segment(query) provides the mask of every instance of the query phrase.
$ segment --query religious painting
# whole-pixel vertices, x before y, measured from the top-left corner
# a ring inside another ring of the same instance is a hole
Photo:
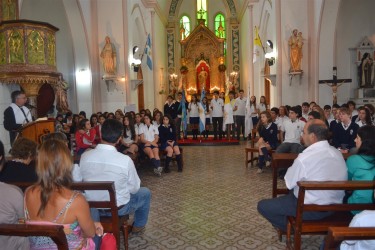
[[[47,47],[48,57],[47,64],[54,66],[56,66],[56,45],[55,36],[53,34],[49,33],[47,35]]]
[[[17,19],[17,6],[18,0],[1,0],[1,12],[0,21],[15,20]]]
[[[45,64],[44,42],[44,40],[42,36],[39,31],[31,31],[28,36],[28,42],[27,46],[28,54],[28,62],[31,64]]]
[[[9,52],[9,62],[12,63],[23,63],[25,62],[24,55],[24,46],[22,30],[19,30],[15,29],[10,31],[8,32],[10,32],[8,40]]]
[[[6,40],[5,35],[4,33],[0,33],[0,65],[5,64],[6,64]]]

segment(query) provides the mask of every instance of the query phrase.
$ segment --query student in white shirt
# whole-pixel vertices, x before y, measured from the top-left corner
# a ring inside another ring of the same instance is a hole
[[[234,109],[233,108],[234,113],[234,117],[236,126],[237,134],[237,140],[240,140],[240,135],[242,131],[242,133],[245,141],[246,134],[245,136],[245,120],[246,106],[247,98],[244,97],[244,90],[240,89],[242,90],[239,90],[239,95],[236,99]]]
[[[259,113],[264,112],[262,111],[267,111],[268,107],[268,106],[265,96],[261,96],[260,98],[260,102],[258,106]]]
[[[214,91],[214,98],[211,100],[210,107],[212,115],[212,119],[214,132],[214,140],[218,139],[217,138],[218,132],[219,134],[219,138],[221,141],[223,132],[222,130],[223,124],[223,118],[224,104],[223,99],[219,98],[219,91]]]
[[[205,114],[206,119],[205,122],[205,131],[202,132],[203,136],[206,138],[208,138],[209,132],[209,127],[211,123],[211,112],[209,106],[209,102],[206,96],[202,100],[202,104]]]
[[[198,139],[198,135],[199,119],[199,110],[198,99],[196,94],[195,94],[191,96],[191,101],[188,105],[189,119],[189,123],[190,123],[193,136],[193,139]]]
[[[252,122],[254,127],[256,127],[258,122],[258,118],[259,108],[258,110],[256,102],[256,98],[255,96],[251,96],[250,99],[250,103],[249,101],[250,107],[250,111]]]
[[[140,140],[142,144],[142,147],[144,152],[150,159],[154,168],[154,173],[157,175],[161,176],[162,171],[163,169],[160,165],[159,148],[158,144],[159,138],[159,134],[158,127],[154,126],[151,122],[151,117],[149,114],[145,114],[144,119],[144,123],[145,123],[142,129],[142,132],[140,136]]]
[[[298,107],[292,107],[289,112],[289,116],[290,120],[286,120],[282,123],[281,127],[281,131],[285,132],[285,137],[283,143],[279,145],[277,149],[276,150],[277,153],[299,153],[303,151],[304,147],[300,144],[301,135],[305,125],[305,122],[302,121],[298,119],[298,117],[300,110]]]
[[[361,127],[365,125],[372,125],[372,123],[370,114],[369,110],[364,107],[359,107],[358,110],[358,117],[356,121],[356,122],[360,128]]]

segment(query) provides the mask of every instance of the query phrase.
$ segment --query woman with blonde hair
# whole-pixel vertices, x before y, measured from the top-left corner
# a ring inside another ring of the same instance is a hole
[[[44,142],[39,149],[37,160],[38,160],[37,168],[38,182],[26,190],[25,195],[25,218],[27,224],[36,224],[63,225],[67,238],[69,249],[96,249],[92,239],[95,233],[101,236],[103,229],[100,223],[94,223],[90,216],[90,211],[89,206],[83,195],[79,192],[71,190],[70,186],[72,182],[72,171],[73,165],[69,150],[65,143],[59,140],[51,139]],[[46,237],[29,237],[30,249],[58,249],[50,238]]]

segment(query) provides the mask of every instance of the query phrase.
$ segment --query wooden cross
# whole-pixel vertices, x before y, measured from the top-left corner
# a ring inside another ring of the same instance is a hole
[[[333,67],[333,79],[329,80],[319,80],[319,84],[326,84],[331,87],[332,90],[333,104],[337,104],[337,93],[338,87],[340,87],[343,83],[352,82],[352,79],[337,79],[337,67]]]

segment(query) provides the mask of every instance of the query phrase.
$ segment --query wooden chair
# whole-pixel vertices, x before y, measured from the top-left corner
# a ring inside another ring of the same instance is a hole
[[[50,237],[54,242],[57,246],[59,250],[68,250],[68,244],[65,233],[64,234],[64,229],[62,225],[39,225],[17,224],[0,224],[0,235],[29,237],[27,236],[43,236]]]
[[[375,187],[375,181],[327,181],[323,182],[313,181],[302,181],[297,183],[299,187],[296,216],[288,216],[287,235],[287,248],[299,250],[301,247],[301,234],[326,234],[329,227],[347,227],[352,219],[353,215],[350,211],[357,210],[375,210],[375,203],[363,204],[332,204],[328,205],[304,204],[305,194],[307,190],[365,190],[373,190]],[[332,215],[320,220],[302,220],[304,212],[318,212],[327,211],[334,212]],[[292,231],[294,235],[294,245],[291,239]]]
[[[113,233],[116,239],[118,249],[120,249],[120,231],[124,232],[123,233],[124,239],[124,245],[126,250],[128,249],[128,241],[129,233],[131,230],[131,226],[127,224],[129,216],[125,216],[119,217],[118,212],[114,182],[101,182],[75,182],[71,184],[71,189],[81,191],[90,190],[94,190],[98,191],[103,190],[109,192],[109,201],[88,201],[90,207],[92,208],[109,209],[112,215],[111,217],[101,217],[99,221],[103,224],[104,232],[109,232]],[[9,183],[17,186],[24,190],[28,187],[34,183]]]
[[[325,240],[325,244],[324,249],[327,250],[336,250],[340,245],[342,241],[349,240],[375,240],[375,227],[329,227],[328,230],[328,234]]]

